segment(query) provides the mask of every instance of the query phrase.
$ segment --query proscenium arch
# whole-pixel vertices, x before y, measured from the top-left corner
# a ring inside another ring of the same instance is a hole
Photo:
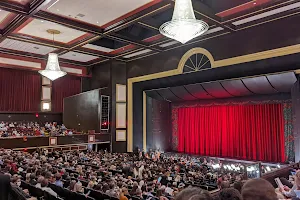
[[[181,59],[178,65],[177,70],[180,74],[182,74],[184,69],[185,64],[190,57],[195,54],[202,54],[206,56],[209,60],[211,64],[211,68],[214,68],[215,66],[214,62],[215,62],[213,57],[211,53],[207,50],[203,48],[194,48],[192,49],[191,49],[184,54]]]

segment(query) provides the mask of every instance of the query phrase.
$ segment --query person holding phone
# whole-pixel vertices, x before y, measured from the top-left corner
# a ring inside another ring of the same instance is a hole
[[[299,190],[300,188],[300,171],[297,171],[295,176],[294,178],[295,180],[292,188],[290,189],[289,187],[285,186],[283,188],[279,188],[279,191],[283,193],[282,194],[286,197],[290,198],[295,197],[297,196],[295,192],[295,190]]]

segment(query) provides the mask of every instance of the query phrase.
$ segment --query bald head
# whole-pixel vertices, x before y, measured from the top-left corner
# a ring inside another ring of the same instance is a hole
[[[242,194],[243,200],[277,200],[277,195],[276,195],[274,187],[269,182],[264,179],[254,179],[247,181],[244,185],[242,189]]]

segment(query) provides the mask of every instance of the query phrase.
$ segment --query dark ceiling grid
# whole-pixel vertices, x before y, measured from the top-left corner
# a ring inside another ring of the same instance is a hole
[[[259,6],[259,9],[258,7],[254,7],[250,9],[225,17],[222,18],[222,24],[229,24],[234,21],[243,19],[254,16],[255,15],[261,14],[268,11],[288,5],[289,5],[299,1],[297,0],[275,0],[277,1],[272,1],[270,2]]]
[[[30,17],[41,19],[49,21],[63,25],[74,29],[79,30],[90,33],[95,34],[95,36],[91,39],[89,38],[85,41],[81,41],[81,44],[70,45],[68,50],[64,50],[59,52],[60,54],[65,53],[78,47],[97,39],[102,36],[110,37],[109,33],[113,33],[126,27],[134,23],[138,20],[142,20],[143,18],[148,17],[157,13],[162,12],[166,9],[170,8],[172,4],[168,1],[164,1],[145,10],[136,14],[125,19],[121,22],[118,22],[103,30],[99,31],[99,27],[93,25],[89,25],[85,23],[72,20],[50,13],[41,10],[43,7],[50,0],[36,0],[34,5],[41,5],[39,6],[34,6],[29,9],[25,6],[18,5],[11,3],[0,1],[0,8],[4,10],[18,14],[14,21],[13,20],[12,24],[18,22],[13,28],[10,28],[11,31],[7,35],[12,32],[17,28],[19,23],[19,17],[25,21]],[[145,43],[137,41],[129,41],[123,38],[112,36],[116,40],[122,42],[126,41],[140,46],[149,48],[156,51],[162,51],[161,49],[152,47],[148,47]],[[111,56],[105,56],[111,59],[115,57],[115,55]],[[6,38],[6,34],[0,38],[3,40]],[[103,54],[99,53],[98,57],[103,57]],[[33,16],[32,13],[36,13]],[[84,63],[80,64],[84,66]],[[83,51],[88,51],[87,49]]]
[[[137,38],[133,39],[122,34],[118,35],[117,32],[127,28],[128,27],[134,25],[142,27],[146,29],[158,32],[158,29],[161,24],[161,20],[156,16],[168,13],[167,19],[171,17],[174,5],[174,0],[165,0],[146,9],[140,12],[115,23],[103,29],[99,29],[97,26],[74,20],[43,11],[46,6],[52,0],[36,0],[25,6],[5,1],[0,1],[0,9],[2,9],[17,14],[13,21],[6,27],[2,30],[1,35],[0,42],[7,38],[13,37],[17,40],[30,42],[47,46],[52,46],[44,40],[39,41],[35,38],[21,38],[12,33],[29,18],[35,18],[49,21],[89,33],[94,34],[90,37],[87,37],[80,41],[66,47],[58,43],[54,43],[59,54],[63,54],[73,50],[78,52],[101,57],[103,62],[112,59],[116,59],[124,61],[130,61],[156,54],[163,51],[174,49],[174,46],[181,47],[182,45],[178,43],[169,48],[162,48],[158,46],[163,43],[171,40],[165,37],[160,40],[148,43],[142,41]],[[225,34],[252,27],[266,22],[273,21],[271,17],[248,23],[237,26],[232,24],[233,21],[243,19],[252,16],[300,1],[300,0],[278,0],[265,4],[222,18],[215,14],[219,10],[226,9],[227,4],[218,1],[218,10],[213,10],[212,8],[215,4],[217,0],[201,0],[193,0],[194,11],[197,16],[206,21],[213,27],[222,27],[224,30],[212,35],[201,37],[201,40],[194,40],[186,45],[221,36]],[[148,53],[139,55],[128,59],[123,58],[124,53],[128,55],[131,51],[136,53],[136,49],[114,55],[112,55],[81,47],[84,45],[104,37],[108,37],[120,42],[126,42],[146,49],[150,49],[153,51]],[[274,18],[278,19],[292,15],[299,14],[298,9],[295,9],[282,14],[276,14]],[[79,62],[81,66],[92,66],[102,61],[99,59],[92,62]],[[78,62],[68,61],[69,63],[78,64]],[[19,54],[16,50],[15,54]]]

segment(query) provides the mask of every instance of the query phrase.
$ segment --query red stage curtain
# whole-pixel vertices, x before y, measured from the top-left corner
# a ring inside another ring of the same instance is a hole
[[[36,112],[40,110],[41,90],[41,79],[40,75],[36,72],[27,71],[11,69],[4,68],[0,68],[0,111],[11,112]]]
[[[250,105],[228,106],[199,107],[187,108],[178,108],[178,151],[186,153],[205,155],[209,156],[226,157],[248,160],[255,160],[277,162],[285,162],[284,131],[284,127],[283,108],[281,104],[265,104],[263,105]]]
[[[63,112],[63,99],[70,96],[77,94],[81,92],[81,79],[80,77],[70,76],[67,75],[67,76],[61,78],[54,81],[53,80],[52,87],[52,111],[55,112]]]

